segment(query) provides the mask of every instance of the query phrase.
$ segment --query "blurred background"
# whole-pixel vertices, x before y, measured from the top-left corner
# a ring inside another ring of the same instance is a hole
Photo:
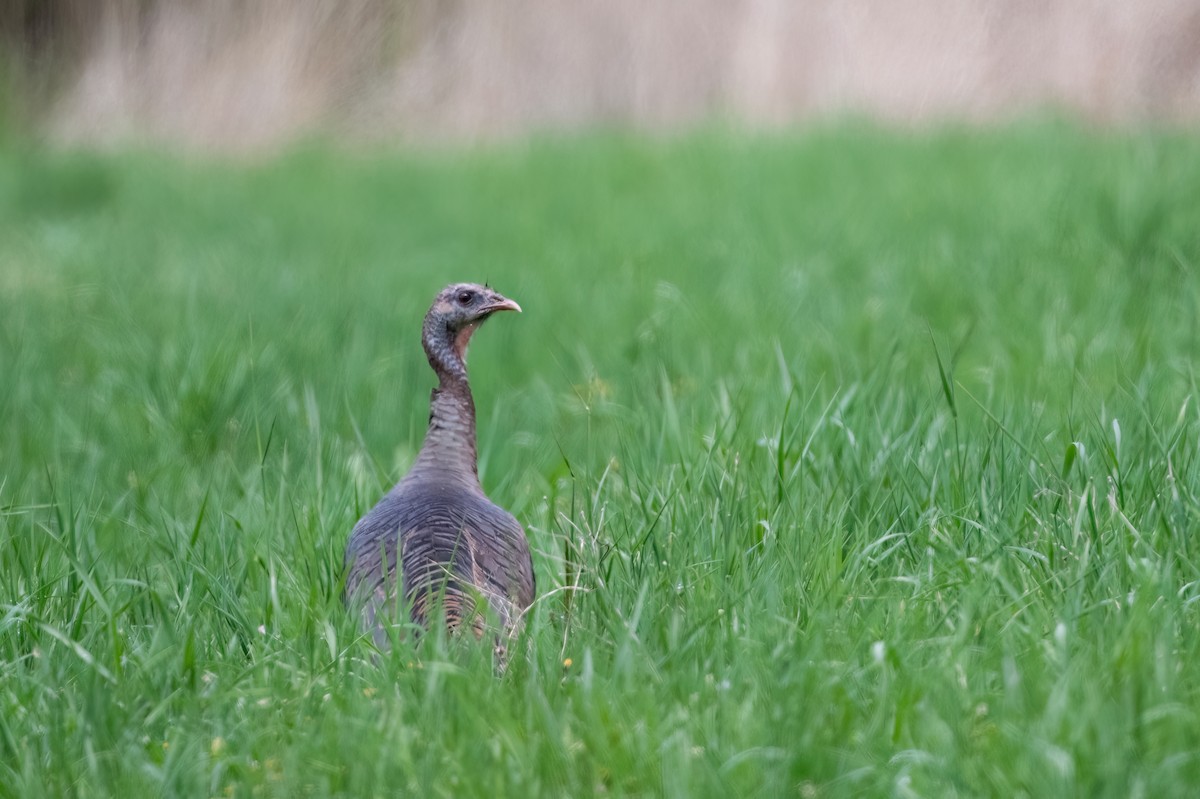
[[[674,130],[704,121],[769,128],[827,116],[862,116],[903,124],[997,120],[1051,110],[1101,123],[1190,122],[1200,117],[1200,3],[1195,0],[902,0],[898,2],[790,0],[598,0],[474,3],[457,0],[346,0],[323,2],[208,0],[5,0],[0,5],[0,44],[8,115],[55,141],[93,145],[139,140],[208,149],[253,150],[316,134],[357,140],[466,141],[592,127]]]

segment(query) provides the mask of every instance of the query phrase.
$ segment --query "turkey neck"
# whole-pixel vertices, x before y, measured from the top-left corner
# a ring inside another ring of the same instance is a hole
[[[466,346],[477,325],[473,324],[455,332],[432,318],[426,320],[422,340],[430,365],[438,376],[439,384],[431,393],[429,426],[421,451],[413,468],[414,472],[436,472],[456,479],[471,487],[478,488],[475,408],[468,380],[465,358]]]

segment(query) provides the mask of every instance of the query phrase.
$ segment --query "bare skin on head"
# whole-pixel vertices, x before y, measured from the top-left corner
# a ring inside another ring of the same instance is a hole
[[[508,512],[488,500],[478,480],[475,408],[467,378],[466,351],[474,331],[495,312],[521,310],[518,304],[485,286],[466,283],[449,285],[438,294],[424,320],[421,342],[439,383],[431,394],[429,427],[420,452],[410,472],[356,524],[346,548],[346,600],[361,608],[364,627],[382,648],[388,645],[387,627],[397,606],[407,606],[411,621],[425,628],[434,604],[439,602],[448,628],[455,631],[467,626],[481,636],[487,627],[486,613],[492,613],[503,629],[510,632],[533,601],[535,587],[529,546],[522,527]]]

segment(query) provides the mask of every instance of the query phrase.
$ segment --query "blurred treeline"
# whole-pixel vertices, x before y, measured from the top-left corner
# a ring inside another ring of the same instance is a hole
[[[1136,4],[1087,0],[729,0],[516,0],[504,3],[428,0],[5,0],[0,3],[0,42],[7,107],[41,136],[91,144],[138,139],[225,149],[258,148],[316,131],[345,138],[475,139],[596,126],[669,129],[717,119],[760,128],[834,114],[859,114],[907,124],[950,119],[985,122],[1052,109],[1103,123],[1190,122],[1200,119],[1200,4],[1194,0],[1139,0]]]

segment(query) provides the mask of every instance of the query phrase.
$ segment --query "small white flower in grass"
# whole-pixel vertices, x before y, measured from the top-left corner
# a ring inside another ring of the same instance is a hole
[[[260,625],[257,629],[258,633],[262,635],[266,635],[266,630],[265,623],[264,625]]]
[[[1070,779],[1074,776],[1075,770],[1075,765],[1073,757],[1069,752],[1062,748],[1049,743],[1045,743],[1042,750],[1045,757],[1049,764],[1064,778]]]
[[[1006,691],[1012,693],[1017,691],[1021,684],[1021,676],[1015,660],[1010,656],[1006,655],[1002,660],[1002,673]]]
[[[886,645],[884,641],[880,640],[873,643],[871,649],[872,657],[876,663],[882,665],[885,659],[886,653]]]
[[[1060,647],[1065,647],[1067,640],[1067,629],[1066,624],[1060,621],[1056,625],[1054,632],[1054,637],[1056,644]]]

